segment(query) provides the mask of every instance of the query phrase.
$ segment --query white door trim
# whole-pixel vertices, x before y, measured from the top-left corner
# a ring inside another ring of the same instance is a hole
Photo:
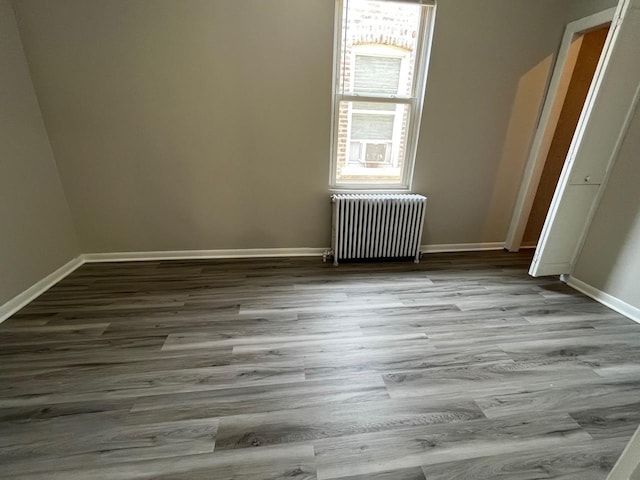
[[[611,8],[569,23],[566,27],[550,82],[545,100],[528,158],[509,229],[505,243],[505,249],[516,252],[520,249],[522,240],[538,187],[550,145],[552,134],[557,125],[559,114],[554,107],[556,103],[567,92],[560,92],[561,81],[569,56],[571,45],[577,35],[593,29],[612,21],[617,8]]]

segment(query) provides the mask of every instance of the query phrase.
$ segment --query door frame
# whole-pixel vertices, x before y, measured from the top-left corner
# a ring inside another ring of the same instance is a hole
[[[526,164],[522,180],[504,247],[508,251],[514,252],[520,249],[523,237],[546,161],[552,139],[559,117],[560,111],[554,112],[556,103],[560,98],[560,87],[572,44],[577,36],[612,22],[617,8],[613,7],[569,23],[566,27],[557,57],[545,99]],[[596,91],[590,93],[595,95]]]

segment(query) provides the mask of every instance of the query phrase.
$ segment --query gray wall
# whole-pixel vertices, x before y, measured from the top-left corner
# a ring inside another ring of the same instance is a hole
[[[635,307],[640,309],[640,164],[638,157],[640,150],[640,109],[636,109],[635,114],[625,138],[590,229],[573,274],[576,278]]]
[[[618,0],[571,0],[568,18],[568,21],[572,21],[583,18],[592,14],[614,7],[618,6]]]
[[[19,37],[11,6],[8,0],[0,0],[0,226],[0,306],[77,255],[78,253],[70,215],[35,95]]]
[[[14,0],[21,34],[54,152],[69,201],[83,252],[328,246],[330,229],[328,192],[333,26],[332,0],[107,0]],[[547,79],[569,12],[569,0],[489,0],[480,9],[474,0],[442,0],[438,7],[432,59],[413,189],[429,196],[424,244],[499,242],[504,240]]]

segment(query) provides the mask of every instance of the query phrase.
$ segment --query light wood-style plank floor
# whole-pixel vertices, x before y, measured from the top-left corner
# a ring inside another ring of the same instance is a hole
[[[0,326],[0,477],[39,479],[207,479],[214,480],[295,479],[388,480],[517,479],[604,479],[640,421],[640,326],[598,304],[552,278],[533,279],[526,274],[530,254],[488,253],[427,255],[419,266],[411,263],[349,264],[335,268],[316,259],[289,259],[141,262],[85,265]]]

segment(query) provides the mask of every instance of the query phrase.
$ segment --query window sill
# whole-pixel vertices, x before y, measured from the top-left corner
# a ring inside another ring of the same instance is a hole
[[[332,194],[390,194],[413,193],[409,187],[384,186],[364,185],[351,185],[345,186],[339,185],[341,186],[329,186],[329,192]]]

